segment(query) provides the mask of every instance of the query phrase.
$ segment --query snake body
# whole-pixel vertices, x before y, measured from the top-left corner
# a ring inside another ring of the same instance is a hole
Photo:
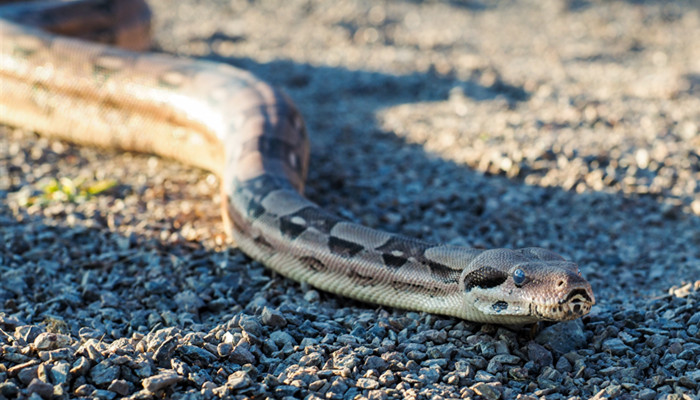
[[[541,248],[484,250],[432,244],[399,235],[378,231],[341,219],[301,196],[308,167],[309,147],[304,121],[287,95],[242,70],[227,65],[160,54],[133,52],[103,44],[91,43],[83,39],[99,40],[134,50],[147,48],[150,12],[142,0],[75,0],[66,2],[13,5],[0,9],[0,122],[82,144],[158,154],[215,172],[220,177],[225,228],[243,252],[284,276],[333,293],[371,303],[454,316],[473,321],[508,324],[528,323],[540,320],[571,320],[587,314],[595,301],[590,285],[581,275],[576,264]]]

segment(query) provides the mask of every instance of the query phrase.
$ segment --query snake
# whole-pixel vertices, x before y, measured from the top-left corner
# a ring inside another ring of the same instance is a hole
[[[363,226],[329,212],[302,195],[309,164],[309,140],[304,121],[287,93],[255,77],[252,73],[223,63],[150,52],[151,12],[144,0],[71,0],[58,2],[9,3],[0,8],[0,123],[83,145],[154,154],[213,172],[220,181],[224,229],[241,251],[282,276],[337,295],[380,306],[452,316],[479,323],[515,325],[547,321],[569,321],[587,315],[596,301],[590,283],[583,277],[577,264],[551,251],[538,247],[485,249],[436,244]]]

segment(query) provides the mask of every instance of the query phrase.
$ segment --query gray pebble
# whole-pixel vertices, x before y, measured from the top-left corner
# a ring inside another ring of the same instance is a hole
[[[17,339],[22,340],[23,343],[33,343],[37,337],[42,331],[38,326],[30,325],[22,325],[24,326],[19,326],[15,328],[14,336],[16,340]]]
[[[287,321],[282,313],[276,310],[272,309],[268,307],[264,307],[262,313],[261,317],[262,323],[276,329],[286,326]]]
[[[129,392],[129,385],[127,381],[122,379],[119,379],[114,381],[109,385],[108,390],[122,396],[126,396]]]
[[[293,347],[296,343],[293,337],[286,332],[282,331],[275,331],[270,334],[270,338],[277,346],[284,347],[289,347],[289,348]]]
[[[38,350],[50,350],[62,348],[71,345],[72,339],[67,335],[44,332],[37,335],[34,341],[34,347]]]
[[[157,365],[162,366],[168,366],[171,358],[174,353],[176,348],[178,344],[178,340],[174,337],[170,337],[165,340],[161,342],[157,349],[153,354],[153,358]]]
[[[111,400],[117,397],[117,393],[108,390],[102,389],[97,389],[91,393],[91,396],[97,399],[104,400]]]
[[[318,292],[315,290],[309,290],[304,293],[304,298],[307,302],[312,303],[316,303],[320,300],[320,296]]]
[[[540,367],[550,366],[553,362],[553,357],[550,351],[545,348],[541,345],[534,342],[530,342],[527,347],[528,351],[528,358]]]
[[[486,383],[477,383],[469,388],[474,391],[477,395],[481,396],[486,399],[491,400],[497,400],[501,398],[501,391],[494,387]]]
[[[81,356],[73,363],[72,367],[69,371],[71,375],[76,375],[80,376],[84,375],[89,371],[90,367],[89,361],[85,356]]]
[[[217,356],[206,350],[202,348],[196,346],[188,345],[182,345],[177,348],[177,353],[181,355],[185,359],[200,366],[205,366],[210,364],[217,360]]]
[[[50,372],[51,376],[51,381],[55,384],[64,384],[68,381],[68,377],[70,372],[70,364],[64,361],[60,361],[52,365]]]
[[[30,365],[20,369],[17,373],[17,376],[20,381],[25,384],[28,384],[36,378],[38,377],[38,373],[39,365]]]
[[[556,354],[563,354],[585,347],[587,340],[583,330],[583,322],[579,319],[574,321],[562,322],[550,326],[544,329],[537,335],[536,340],[539,344],[549,346]]]
[[[92,381],[96,386],[101,387],[105,387],[118,378],[120,372],[119,367],[113,365],[106,360],[104,360],[99,363],[90,369],[90,377]]]
[[[256,337],[261,337],[263,334],[263,329],[261,325],[255,317],[247,316],[243,315],[245,316],[241,316],[239,323],[240,328],[247,332]]]
[[[653,390],[648,388],[643,389],[637,393],[637,396],[639,400],[653,400],[657,397],[657,392]]]
[[[150,377],[143,380],[143,385],[144,389],[151,393],[155,393],[167,387],[172,386],[179,382],[183,378],[172,371],[165,370],[160,373],[156,375]]]
[[[240,345],[236,346],[230,354],[230,360],[235,363],[241,365],[246,364],[255,363],[255,356],[247,349]]]
[[[606,339],[602,344],[602,349],[616,355],[621,355],[625,354],[628,350],[632,350],[629,346],[625,345],[623,341],[617,338],[612,338],[610,339]]]
[[[8,381],[4,382],[0,382],[0,394],[7,397],[12,397],[16,396],[19,392],[19,388],[15,383]]]
[[[227,382],[227,386],[230,386],[232,389],[237,390],[249,387],[253,382],[252,380],[245,371],[236,371],[228,377]]]
[[[367,378],[359,378],[357,381],[356,386],[361,389],[377,389],[379,386],[379,382],[373,379]]]
[[[43,382],[38,379],[33,379],[27,387],[27,391],[30,395],[35,393],[43,399],[51,399],[53,396],[53,387],[50,383]]]

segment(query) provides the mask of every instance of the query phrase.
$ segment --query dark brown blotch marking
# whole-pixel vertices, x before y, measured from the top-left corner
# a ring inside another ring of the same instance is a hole
[[[268,250],[273,250],[273,246],[261,235],[254,237],[254,242],[261,247],[262,247]]]
[[[293,240],[295,239],[305,231],[307,228],[306,224],[302,225],[295,223],[291,217],[286,216],[280,218],[280,231],[283,235],[288,237]]]
[[[317,207],[313,206],[308,206],[294,213],[280,217],[280,229],[282,233],[294,239],[306,230],[312,228],[329,235],[331,229],[341,220],[324,212]],[[293,222],[295,218],[304,220],[305,224],[304,225],[300,225]]]
[[[500,285],[506,281],[508,277],[506,273],[490,267],[483,266],[465,275],[464,282],[465,291],[469,291],[477,287],[484,289],[492,288]]]
[[[331,252],[338,255],[342,257],[352,257],[365,248],[362,245],[342,239],[334,236],[329,236],[328,246]]]
[[[362,274],[357,271],[350,269],[347,274],[347,275],[350,279],[352,281],[361,286],[371,286],[373,281],[374,277],[367,275]]]
[[[315,272],[321,272],[325,270],[326,270],[326,265],[320,260],[314,257],[310,256],[304,256],[299,258],[300,262],[301,262]]]
[[[256,202],[251,201],[248,205],[246,209],[246,211],[249,217],[253,219],[257,219],[258,218],[265,213],[265,208],[260,204]]]
[[[393,236],[380,246],[376,247],[376,250],[384,253],[393,254],[401,253],[405,258],[413,257],[415,258],[420,257],[424,257],[424,251],[433,246],[410,238],[397,236]]]
[[[385,265],[396,268],[402,267],[411,257],[419,263],[429,267],[434,278],[448,284],[458,282],[459,272],[443,264],[428,259],[425,255],[425,251],[434,246],[408,237],[394,236],[382,245],[375,249],[381,252]],[[398,257],[396,254],[402,254]]]
[[[442,264],[423,258],[420,262],[429,267],[433,276],[438,279],[445,283],[458,283],[459,272],[454,270],[446,265]]]
[[[396,256],[389,253],[382,253],[382,257],[384,265],[395,268],[398,268],[402,266],[407,262],[407,258],[403,257]]]
[[[498,312],[499,313],[506,310],[508,307],[508,303],[505,301],[498,301],[494,303],[493,303],[492,307],[494,311]]]

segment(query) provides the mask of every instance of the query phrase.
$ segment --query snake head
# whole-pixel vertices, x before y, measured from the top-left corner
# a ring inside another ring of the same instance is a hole
[[[500,249],[485,251],[471,262],[470,267],[465,269],[460,278],[460,287],[464,294],[465,304],[470,304],[482,314],[473,319],[485,322],[504,323],[528,323],[541,320],[558,321],[572,320],[588,314],[595,303],[595,299],[590,284],[582,277],[576,264],[565,260],[555,253],[541,248],[527,248],[518,250]]]

